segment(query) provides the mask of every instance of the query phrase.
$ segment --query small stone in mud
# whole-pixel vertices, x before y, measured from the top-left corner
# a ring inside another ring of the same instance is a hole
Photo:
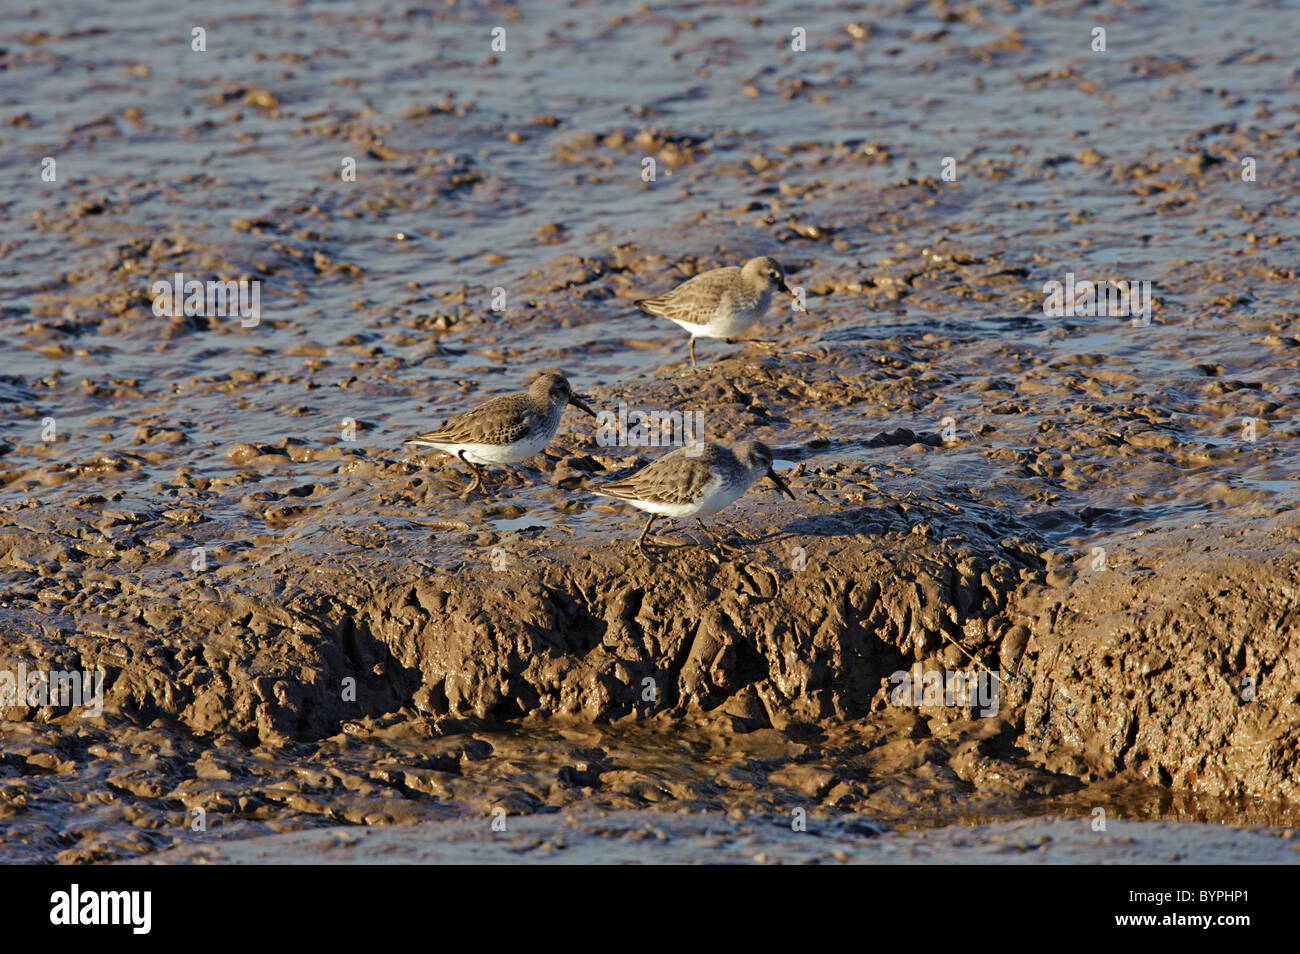
[[[240,442],[236,444],[227,451],[224,456],[231,462],[237,465],[241,465],[262,455],[261,451],[252,445]]]
[[[272,112],[277,111],[280,105],[279,99],[268,90],[254,87],[245,91],[243,98],[244,103]]]

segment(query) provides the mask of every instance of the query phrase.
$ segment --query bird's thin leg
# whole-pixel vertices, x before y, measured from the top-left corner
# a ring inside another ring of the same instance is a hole
[[[476,466],[475,468],[478,487],[482,493],[486,501],[491,501],[492,497],[491,493],[487,485],[486,480],[487,473],[485,468]]]
[[[487,489],[482,468],[478,465],[468,460],[465,456],[465,451],[463,450],[456,455],[471,468],[474,474],[474,479],[462,495],[462,499],[468,499],[476,487],[483,492],[485,498],[490,499],[490,495]]]
[[[689,348],[691,367],[696,368],[697,366],[695,350],[695,346],[696,340],[695,336],[692,336],[689,344]]]
[[[740,540],[746,543],[752,542],[750,538],[741,533],[734,525],[727,523],[729,524],[724,524],[729,534],[734,536]]]
[[[713,544],[714,548],[720,552],[727,550],[735,551],[739,549],[719,541],[703,523],[700,518],[696,518],[698,524],[700,528],[710,540]]]
[[[635,549],[645,555],[644,543],[646,539],[647,535],[658,516],[655,514],[651,514],[642,532],[638,538],[635,545]]]

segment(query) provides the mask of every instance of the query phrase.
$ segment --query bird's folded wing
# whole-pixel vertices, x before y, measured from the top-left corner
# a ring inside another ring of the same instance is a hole
[[[725,283],[717,278],[714,273],[706,273],[693,278],[667,293],[656,297],[637,301],[636,306],[648,314],[693,324],[707,324],[716,309]]]
[[[642,470],[624,479],[601,485],[596,493],[615,498],[649,500],[670,504],[687,504],[698,500],[713,477],[712,467],[705,459],[680,455],[671,455],[653,462]]]
[[[482,444],[499,445],[513,443],[521,438],[537,425],[536,415],[530,407],[516,408],[507,396],[487,402],[481,406],[452,419],[436,430],[409,439],[406,443],[423,442],[447,444]],[[498,401],[509,402],[502,407]]]

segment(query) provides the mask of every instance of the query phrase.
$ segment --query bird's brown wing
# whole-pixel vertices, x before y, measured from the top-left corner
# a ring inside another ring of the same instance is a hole
[[[516,395],[503,395],[449,420],[436,430],[410,438],[406,443],[468,444],[475,443],[494,445],[508,444],[520,439],[538,425],[537,413]]]
[[[739,270],[732,267],[712,270],[693,277],[665,294],[652,298],[635,301],[635,305],[645,313],[691,324],[707,324],[718,306],[729,283],[730,273]]]
[[[672,504],[686,504],[697,500],[714,476],[709,448],[695,457],[688,453],[688,448],[680,448],[654,461],[641,470],[624,479],[600,485],[595,492],[615,499],[634,500],[651,500]]]

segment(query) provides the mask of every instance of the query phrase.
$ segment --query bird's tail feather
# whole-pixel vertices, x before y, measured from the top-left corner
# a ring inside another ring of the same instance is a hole
[[[603,496],[611,499],[622,500],[628,499],[631,488],[625,486],[620,483],[611,483],[602,485],[598,489],[594,489],[592,493],[598,496]]]

